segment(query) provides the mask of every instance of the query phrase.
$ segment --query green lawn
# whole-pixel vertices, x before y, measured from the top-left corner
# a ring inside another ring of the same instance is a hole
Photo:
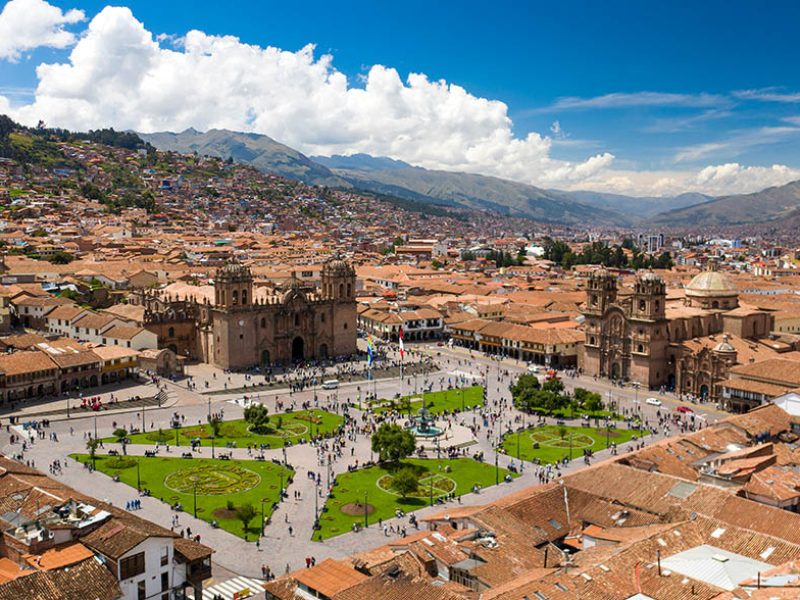
[[[274,431],[268,435],[253,434],[248,429],[248,424],[242,419],[222,422],[219,435],[214,441],[215,448],[223,448],[230,443],[235,443],[237,447],[242,447],[265,444],[269,448],[283,447],[286,441],[296,444],[302,439],[307,440],[318,433],[324,435],[336,431],[344,422],[343,417],[323,410],[310,410],[270,415],[269,425]],[[211,446],[212,429],[210,425],[203,424],[178,428],[177,439],[180,446],[189,446],[191,439],[200,438],[202,446]],[[154,444],[158,441],[164,444],[176,445],[176,429],[162,429],[128,436],[132,444]],[[116,442],[116,438],[104,438],[104,443]]]
[[[220,528],[240,537],[244,537],[243,525],[228,508],[229,501],[235,506],[251,503],[258,513],[249,525],[248,533],[249,539],[254,540],[259,531],[261,516],[262,499],[269,499],[263,505],[265,518],[272,514],[272,503],[278,500],[282,471],[284,488],[288,477],[295,475],[293,471],[268,461],[255,461],[169,458],[160,456],[152,458],[138,457],[141,488],[149,489],[152,496],[171,504],[179,502],[187,514],[194,514],[194,478],[197,478],[197,517],[208,522],[216,520]],[[131,499],[137,498],[137,457],[126,456],[114,457],[97,455],[96,460],[96,469],[112,477],[118,475],[121,482],[132,487]],[[89,454],[72,454],[71,457],[82,462],[90,462]]]
[[[560,426],[546,425],[547,426],[526,429],[519,432],[505,434],[500,447],[508,456],[528,461],[537,458],[543,463],[555,463],[570,455],[570,445],[572,449],[572,458],[581,457],[584,449],[590,449],[595,452],[607,448],[607,442],[621,444],[630,441],[633,436],[641,436],[641,431],[637,429],[629,429],[625,426],[620,428],[612,428],[607,432],[605,427],[598,428],[564,426],[565,436],[561,437]],[[538,443],[539,447],[534,449],[534,443]]]
[[[446,412],[462,411],[462,390],[463,392],[463,409],[468,410],[475,406],[483,407],[483,386],[471,386],[460,389],[455,389],[407,395],[397,400],[381,400],[377,403],[388,403],[373,409],[376,414],[393,410],[400,410],[403,414],[408,412],[408,401],[413,398],[423,398],[426,407],[431,413],[437,415]],[[422,408],[422,401],[411,402],[411,411],[416,412]]]
[[[314,534],[314,539],[325,539],[352,531],[352,523],[364,524],[363,508],[366,494],[366,504],[374,509],[367,515],[370,526],[377,526],[378,518],[387,519],[395,517],[395,511],[399,509],[407,513],[429,505],[432,483],[434,499],[452,493],[459,495],[471,492],[476,483],[482,488],[495,485],[495,466],[466,458],[450,459],[409,459],[402,461],[402,466],[409,466],[417,470],[420,477],[420,487],[417,493],[405,499],[391,489],[391,471],[383,466],[377,466],[337,475],[332,495],[325,504],[327,510],[321,513],[320,522],[321,529]],[[515,475],[500,467],[499,478],[501,484],[507,474]],[[357,514],[347,514],[341,510],[344,506],[349,512]],[[448,465],[451,472],[445,472]]]

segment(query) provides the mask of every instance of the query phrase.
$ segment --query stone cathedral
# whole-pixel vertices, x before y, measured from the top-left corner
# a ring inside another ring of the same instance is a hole
[[[668,298],[664,281],[653,272],[645,271],[638,274],[632,288],[620,289],[616,275],[603,268],[595,270],[589,277],[583,314],[586,339],[579,365],[586,374],[618,380],[638,382],[646,389],[662,387],[698,397],[718,398],[719,392],[716,384],[727,377],[729,368],[746,360],[745,351],[769,336],[774,324],[774,318],[769,312],[740,304],[737,290],[727,276],[717,270],[716,262],[710,262],[709,269],[694,277],[684,290],[683,298],[677,297]]]
[[[357,316],[355,297],[356,280],[354,268],[342,259],[332,258],[323,265],[320,288],[306,287],[295,277],[281,290],[254,289],[253,277],[248,267],[237,263],[228,264],[218,269],[213,280],[213,292],[204,294],[202,287],[181,297],[166,296],[158,292],[143,292],[130,300],[145,306],[145,327],[159,335],[159,347],[168,348],[191,359],[210,363],[222,368],[241,369],[278,364],[284,364],[356,354]]]

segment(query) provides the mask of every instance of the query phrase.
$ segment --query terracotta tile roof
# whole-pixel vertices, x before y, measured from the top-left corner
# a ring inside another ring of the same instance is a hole
[[[7,376],[35,373],[55,369],[59,366],[48,355],[38,350],[33,351],[21,351],[0,355],[0,372]]]
[[[26,562],[34,568],[40,570],[46,570],[59,569],[85,560],[94,556],[93,552],[80,543],[74,543],[58,548],[53,548],[40,555],[27,554],[23,556]]]
[[[20,600],[24,599],[39,600],[115,600],[122,597],[122,592],[116,579],[108,569],[92,557],[68,568],[44,571],[37,571],[25,577],[19,578],[0,586],[0,600]]]
[[[355,570],[341,562],[330,559],[326,559],[312,568],[294,572],[292,576],[298,581],[309,588],[331,598],[344,590],[365,580],[368,576]]]

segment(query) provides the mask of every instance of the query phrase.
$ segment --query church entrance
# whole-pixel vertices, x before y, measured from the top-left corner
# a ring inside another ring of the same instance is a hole
[[[707,385],[704,384],[700,386],[700,395],[703,400],[707,400],[709,393],[709,389]]]
[[[614,380],[619,379],[621,374],[620,364],[616,362],[612,364],[611,369],[611,379]]]
[[[268,350],[263,350],[261,354],[261,365],[264,366],[269,366],[270,364],[270,354]]]
[[[302,338],[298,336],[293,340],[292,345],[292,360],[295,362],[299,362],[304,360],[304,342]]]
[[[319,351],[319,358],[325,361],[328,357],[328,348],[327,344],[321,344]]]

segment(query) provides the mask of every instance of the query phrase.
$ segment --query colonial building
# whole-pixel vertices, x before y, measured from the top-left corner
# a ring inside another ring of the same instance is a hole
[[[307,360],[355,354],[357,334],[354,269],[343,260],[335,258],[325,263],[321,273],[319,289],[308,287],[294,276],[282,290],[269,291],[264,288],[255,289],[250,268],[240,264],[227,264],[216,271],[212,289],[185,290],[183,297],[144,291],[132,294],[131,301],[145,306],[145,327],[158,335],[159,346],[192,359],[208,362],[223,368],[248,368],[276,363],[285,364]]]
[[[699,397],[719,397],[716,384],[728,376],[728,369],[738,363],[775,357],[774,352],[758,341],[768,337],[773,326],[773,317],[769,312],[739,305],[738,293],[728,278],[711,264],[710,270],[700,273],[686,286],[684,298],[668,299],[665,285],[662,279],[650,271],[638,274],[632,290],[619,290],[616,276],[604,269],[595,270],[589,277],[584,313],[586,340],[580,365],[586,374],[637,382],[648,388],[664,387]]]

